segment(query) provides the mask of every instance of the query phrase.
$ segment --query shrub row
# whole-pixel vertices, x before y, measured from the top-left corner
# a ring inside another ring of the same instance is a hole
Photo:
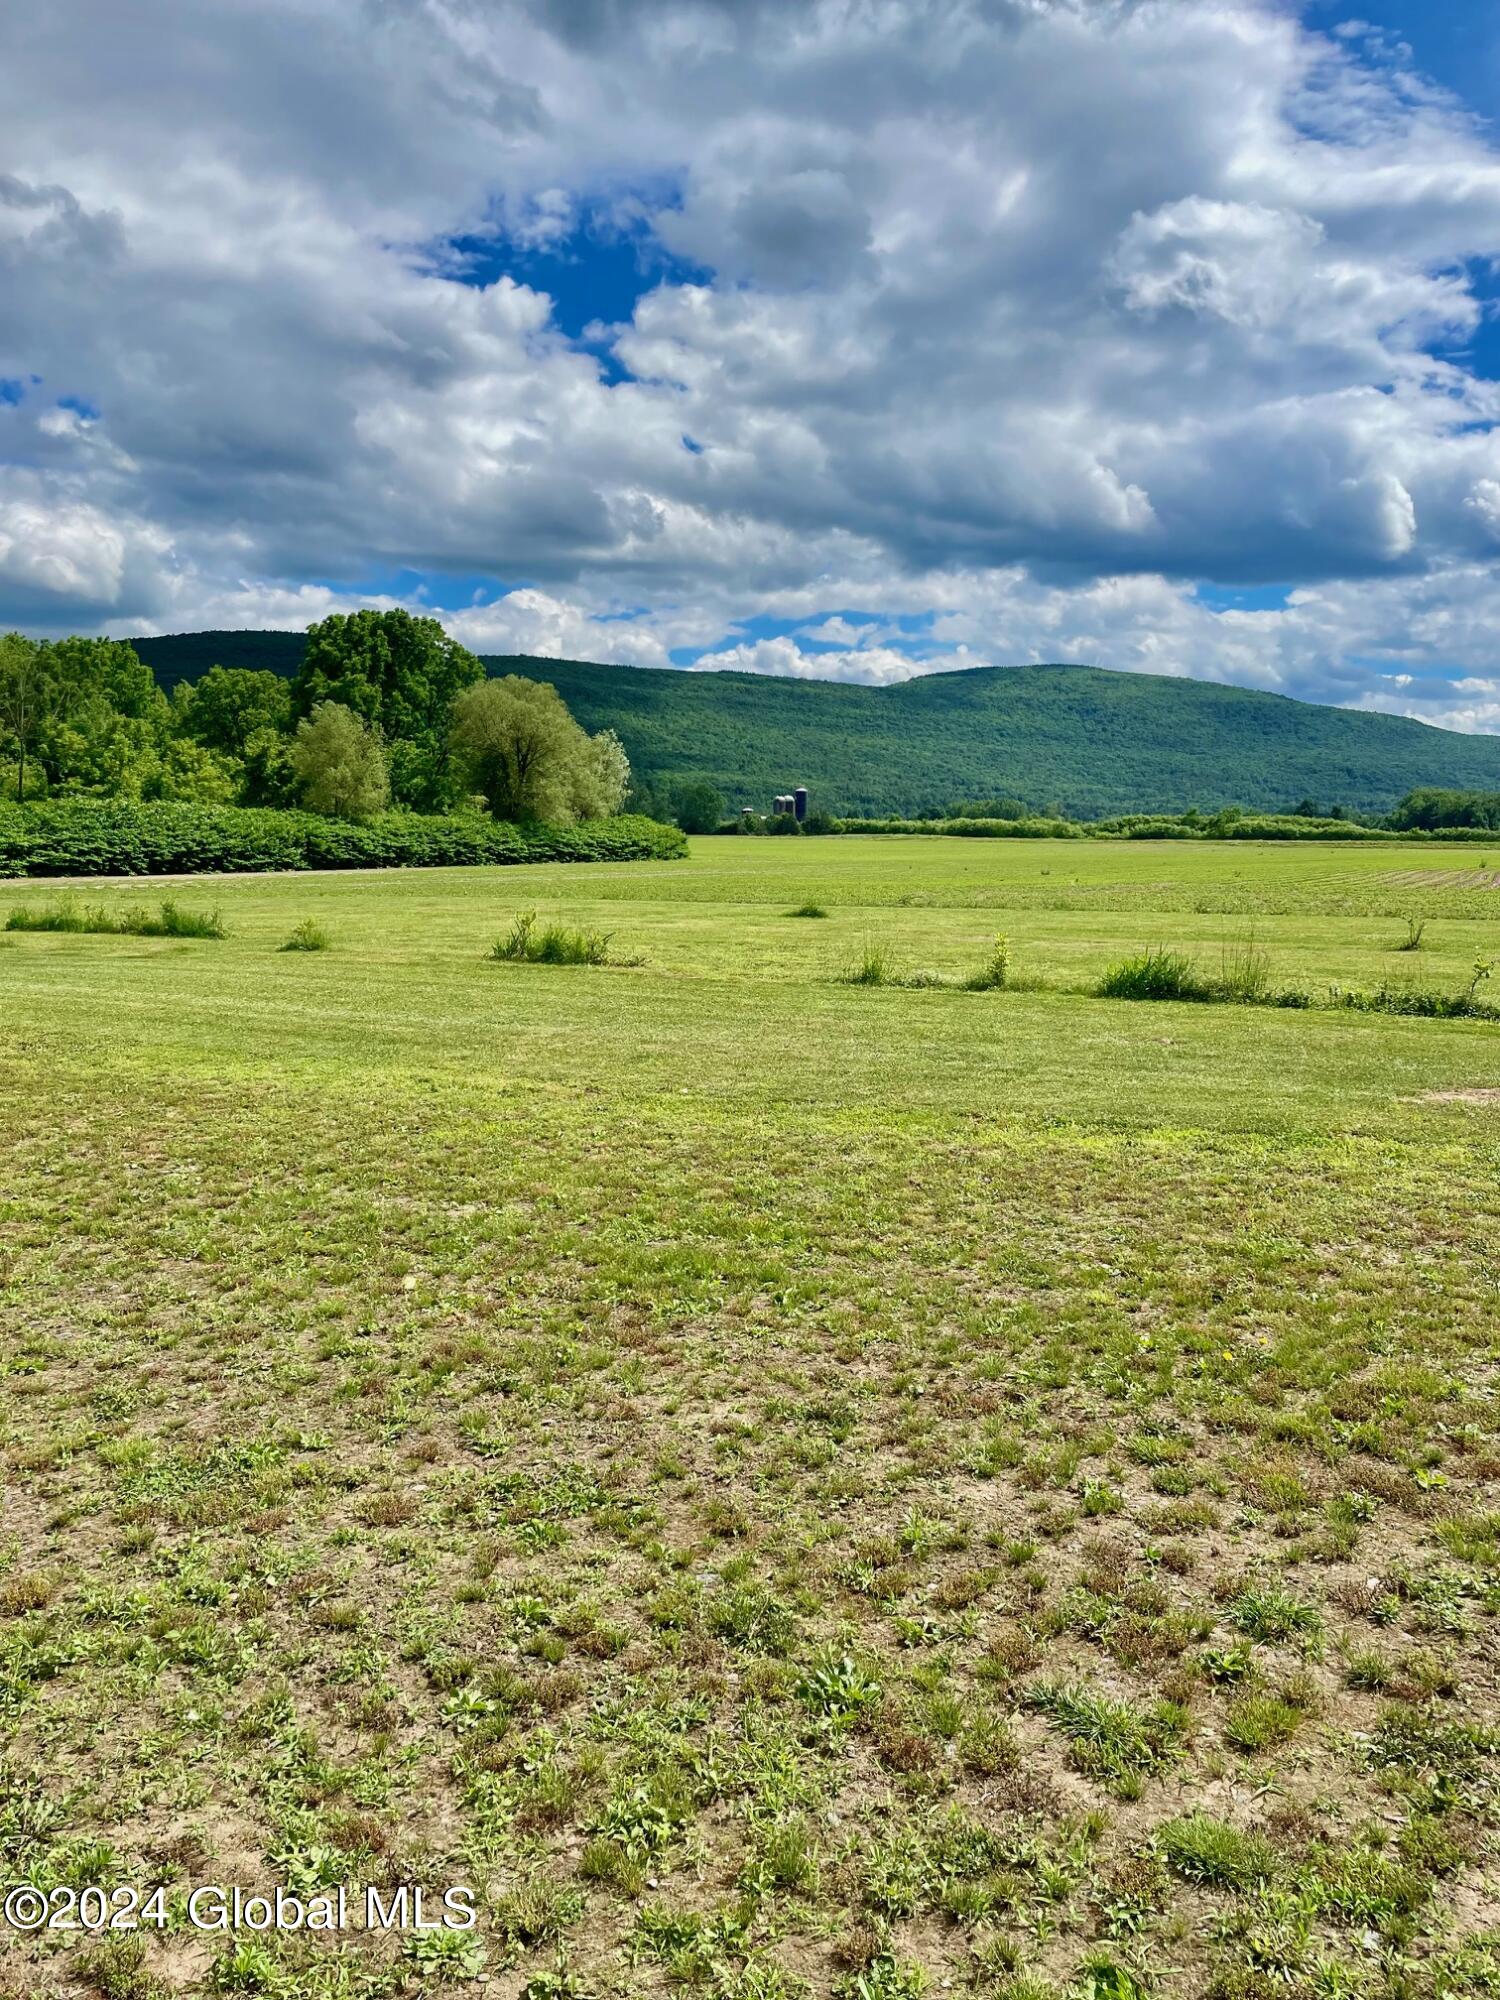
[[[834,823],[838,832],[848,834],[898,834],[993,838],[1079,839],[1089,837],[1090,830],[1077,823],[1061,819],[1044,817],[1019,820],[958,818],[937,820],[923,820],[892,818],[844,818]]]
[[[1187,823],[1169,815],[1128,815],[1090,824],[1040,816],[1021,820],[956,818],[934,820],[847,818],[832,823],[839,833],[897,834],[1006,839],[1178,840],[1187,841],[1223,840],[1380,842],[1496,845],[1500,837],[1492,832],[1466,828],[1394,830],[1349,821],[1266,814],[1218,822]]]
[[[425,867],[563,861],[668,859],[686,856],[687,842],[679,830],[639,816],[623,816],[563,826],[518,826],[469,814],[442,817],[393,812],[361,825],[299,811],[69,798],[0,809],[0,876],[96,876],[248,872],[367,867]]]

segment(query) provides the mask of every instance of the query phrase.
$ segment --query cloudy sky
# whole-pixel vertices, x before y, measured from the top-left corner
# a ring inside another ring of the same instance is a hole
[[[290,626],[359,602],[427,607],[474,648],[888,682],[916,671],[1037,658],[1196,675],[1500,732],[1500,26],[1488,0],[1381,0],[1358,14],[1321,0],[219,0],[52,0],[8,20],[0,95],[0,620],[36,632]]]

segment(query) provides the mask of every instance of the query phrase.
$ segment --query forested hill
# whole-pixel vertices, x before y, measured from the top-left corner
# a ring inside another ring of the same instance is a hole
[[[1214,683],[1062,666],[995,667],[926,676],[886,688],[735,674],[643,669],[517,656],[485,656],[490,673],[519,673],[553,682],[585,729],[616,728],[639,778],[652,784],[699,776],[714,783],[732,810],[805,783],[816,805],[834,812],[892,814],[1008,794],[1083,818],[1136,809],[1239,804],[1282,809],[1306,797],[1359,810],[1384,810],[1415,785],[1500,790],[1500,738],[1449,733],[1408,719],[1347,711]],[[136,648],[166,687],[218,664],[295,672],[305,642],[298,633],[226,631],[137,640]]]

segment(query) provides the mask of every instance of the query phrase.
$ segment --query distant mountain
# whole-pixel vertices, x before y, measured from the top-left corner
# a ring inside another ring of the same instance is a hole
[[[924,676],[883,688],[732,673],[690,673],[515,656],[485,656],[487,669],[552,681],[586,729],[616,728],[639,778],[657,785],[688,777],[710,779],[731,806],[767,807],[774,794],[805,783],[816,805],[837,813],[905,813],[958,800],[1010,795],[1083,818],[1148,808],[1286,807],[1306,797],[1368,811],[1384,810],[1417,784],[1500,790],[1500,737],[1461,735],[1403,718],[1350,711],[1210,682],[1115,672],[1074,665],[1000,666]],[[221,664],[295,673],[304,645],[301,633],[209,632],[135,641],[165,687]]]

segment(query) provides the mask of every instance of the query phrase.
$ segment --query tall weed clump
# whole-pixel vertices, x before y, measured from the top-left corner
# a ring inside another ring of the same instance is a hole
[[[308,918],[301,921],[293,930],[286,941],[278,948],[281,953],[298,952],[321,952],[331,948],[331,939],[327,930],[314,919]]]
[[[857,986],[883,986],[894,983],[894,973],[889,955],[885,947],[868,939],[862,949],[861,956],[850,964],[840,976],[840,983]]]
[[[1208,1001],[1215,997],[1212,987],[1198,973],[1192,960],[1184,954],[1163,948],[1156,948],[1119,963],[1106,973],[1096,989],[1098,997],[1134,1000],[1165,1001]]]
[[[162,901],[156,914],[140,906],[113,913],[101,905],[84,905],[73,895],[64,895],[52,904],[40,907],[21,905],[12,909],[6,923],[7,931],[113,935],[133,935],[176,938],[223,939],[228,934],[218,913],[189,911],[170,899]]]
[[[1098,997],[1133,1000],[1166,1001],[1302,1008],[1312,1005],[1310,994],[1299,988],[1278,988],[1273,984],[1269,959],[1252,938],[1225,948],[1218,977],[1203,976],[1188,955],[1162,948],[1151,950],[1111,967],[1094,991]]]
[[[493,945],[491,957],[498,962],[558,965],[602,965],[608,963],[608,947],[611,935],[594,930],[568,927],[554,921],[538,928],[536,914],[528,911],[515,918],[511,931]]]

